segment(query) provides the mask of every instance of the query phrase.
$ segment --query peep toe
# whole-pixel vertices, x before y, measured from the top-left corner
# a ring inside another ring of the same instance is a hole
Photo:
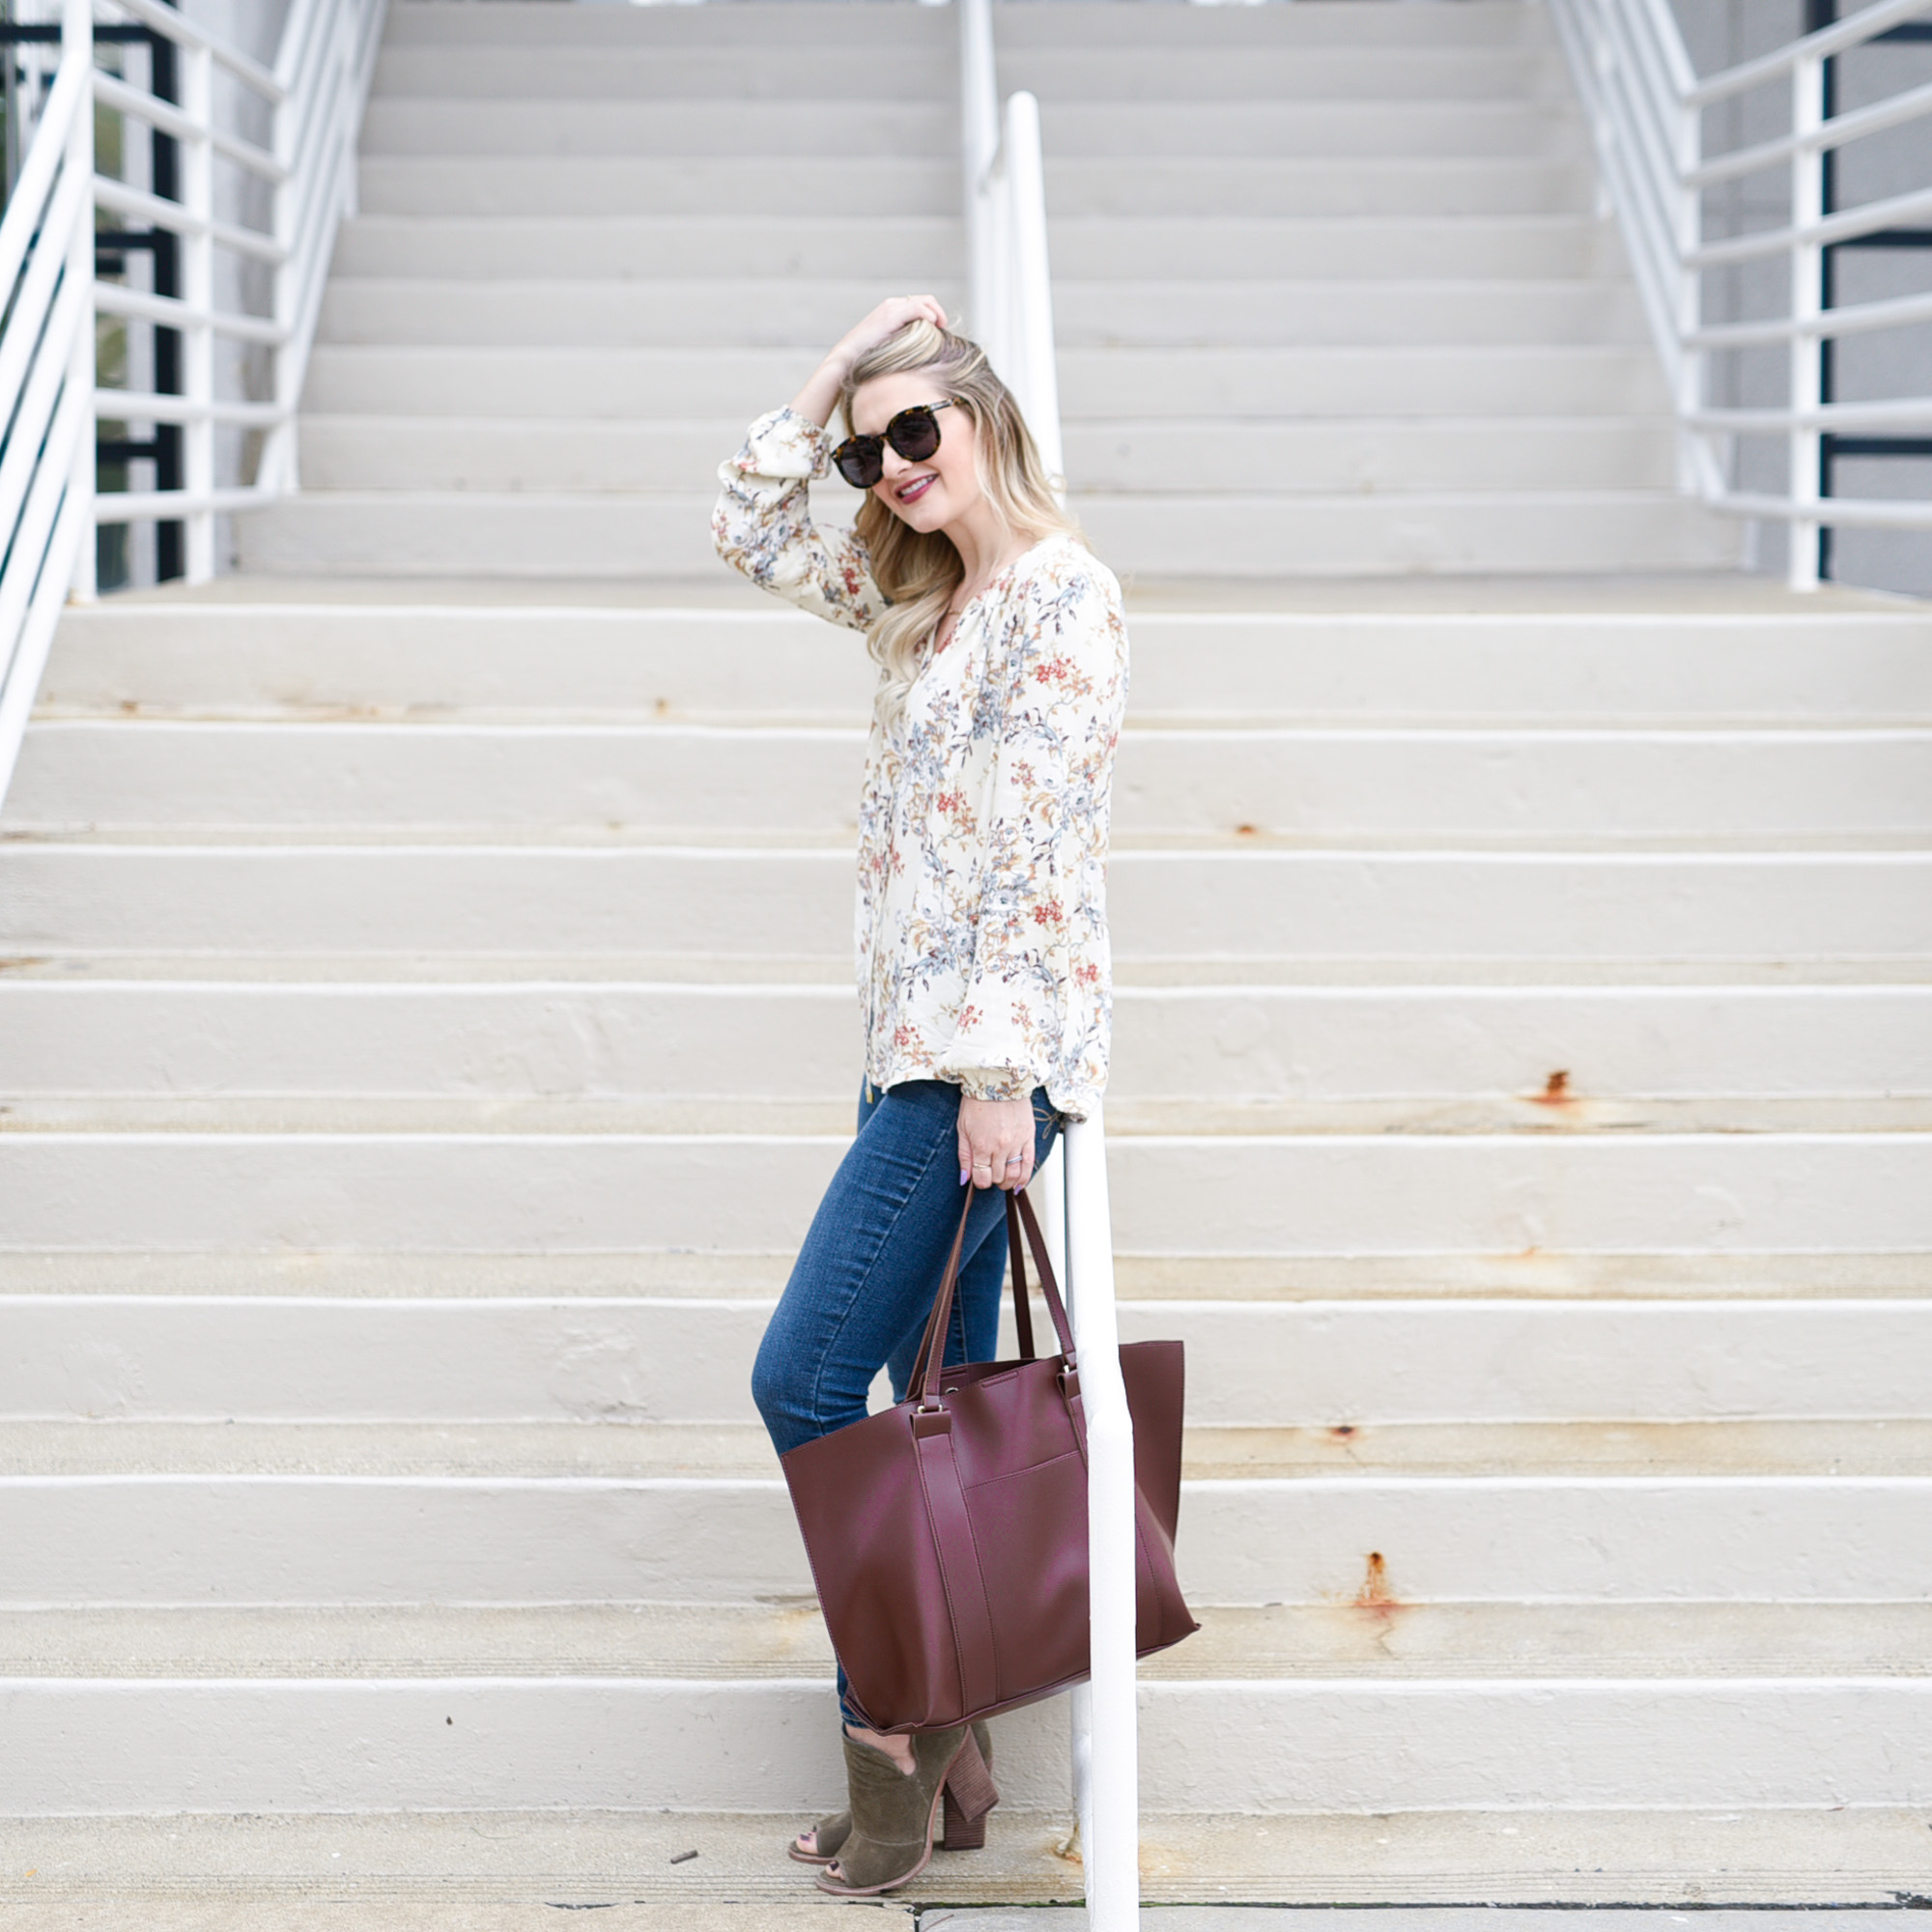
[[[821,1889],[838,1896],[868,1896],[894,1889],[920,1875],[931,1860],[935,1828],[949,1785],[952,1787],[964,1825],[979,1824],[999,1799],[972,1733],[964,1724],[913,1736],[914,1771],[908,1776],[883,1750],[844,1738],[852,1827],[833,1861],[816,1882]]]
[[[992,1804],[970,1817],[958,1794],[959,1774],[950,1776],[945,1788],[941,1834],[936,1841],[938,1849],[958,1851],[982,1849],[985,1840],[987,1816],[998,1802],[996,1790]],[[852,1817],[849,1809],[818,1819],[810,1829],[816,1848],[808,1853],[799,1842],[802,1833],[788,1844],[788,1855],[799,1862],[821,1866],[834,1862],[852,1830]],[[974,1720],[969,1727],[980,1756],[980,1766],[990,1778],[993,1754],[991,1731],[985,1720]]]

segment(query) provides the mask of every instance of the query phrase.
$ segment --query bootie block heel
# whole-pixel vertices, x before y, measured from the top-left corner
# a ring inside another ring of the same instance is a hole
[[[959,1807],[964,1824],[980,1822],[998,1799],[975,1739],[964,1724],[913,1737],[914,1770],[908,1776],[884,1751],[844,1739],[852,1828],[834,1862],[818,1879],[819,1889],[838,1896],[868,1896],[902,1886],[924,1870],[932,1856],[935,1830],[948,1783],[960,1773]]]
[[[984,1846],[987,1819],[1000,1799],[990,1772],[990,1740],[983,1723],[974,1723],[944,1785],[943,1804],[944,1835],[940,1843],[949,1851],[978,1850]]]
[[[937,1841],[938,1848],[952,1851],[983,1849],[986,1833],[985,1819],[1000,1800],[990,1776],[993,1754],[990,1727],[982,1720],[974,1720],[969,1729],[977,1751],[977,1763],[969,1765],[964,1753],[947,1782],[942,1815],[943,1834]],[[853,1829],[850,1810],[822,1817],[810,1829],[816,1850],[807,1853],[795,1837],[788,1845],[788,1855],[799,1862],[821,1866],[832,1863]],[[983,1774],[991,1801],[969,1815],[959,1797],[960,1780]]]

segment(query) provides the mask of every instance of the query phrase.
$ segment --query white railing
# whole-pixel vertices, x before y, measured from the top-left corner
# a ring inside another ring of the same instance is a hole
[[[1120,1363],[1103,1118],[1096,1104],[1086,1121],[1072,1123],[1035,1185],[1054,1260],[1067,1290],[1088,1428],[1091,1680],[1070,1697],[1073,1786],[1091,1932],[1133,1932],[1140,1920],[1133,1436]],[[968,325],[1017,399],[1057,488],[1063,468],[1038,110],[1033,95],[1016,92],[1000,111],[989,0],[961,0],[962,148],[970,278]]]
[[[97,528],[142,522],[181,525],[183,571],[191,582],[214,576],[217,515],[277,497],[297,485],[296,411],[338,221],[354,205],[355,141],[386,0],[295,0],[270,69],[155,0],[110,0],[111,25],[135,27],[174,48],[177,100],[96,67],[91,0],[62,0],[60,58],[0,226],[0,286],[10,304],[0,335],[0,403],[13,416],[0,461],[0,522],[9,539],[0,578],[0,797],[4,797],[63,601],[94,595]],[[179,392],[96,386],[96,314],[174,331],[179,341]],[[180,487],[97,494],[96,425],[103,419],[141,428],[180,426]],[[168,137],[178,159],[176,197],[95,171],[96,108],[120,114],[124,129]],[[167,294],[96,276],[96,225],[127,234],[130,223],[178,238],[179,286]],[[223,394],[217,343],[255,345],[266,363],[259,395]],[[217,430],[258,432],[253,476],[222,482],[217,470]],[[273,130],[265,145],[219,124],[216,82],[253,103]],[[251,191],[271,213],[265,226],[223,216],[220,203],[247,203]],[[267,269],[268,298],[252,307],[244,301],[245,263]]]
[[[1823,438],[1845,433],[1911,436],[1932,426],[1932,394],[1872,402],[1833,403],[1825,398],[1826,344],[1838,337],[1932,320],[1932,296],[1825,307],[1827,247],[1932,216],[1932,185],[1837,212],[1826,209],[1827,156],[1847,142],[1932,115],[1932,87],[1919,86],[1851,113],[1826,117],[1826,61],[1932,9],[1932,0],[1878,0],[1850,18],[1699,81],[1667,0],[1548,0],[1561,43],[1590,122],[1607,197],[1620,218],[1650,327],[1663,361],[1681,430],[1680,487],[1720,511],[1790,526],[1789,582],[1799,590],[1817,587],[1821,529],[1836,526],[1932,529],[1932,501],[1849,498],[1823,495]],[[1706,242],[1703,196],[1710,187],[1776,170],[1788,182],[1789,216],[1784,225]],[[1761,319],[1706,325],[1704,276],[1725,267],[1776,259],[1788,264],[1787,295],[1776,313]],[[1789,133],[1715,156],[1703,153],[1703,115],[1713,105],[1772,86],[1789,91]],[[1789,352],[1789,392],[1781,407],[1718,407],[1711,402],[1713,358],[1779,343]],[[1738,439],[1768,436],[1783,440],[1785,488],[1751,491],[1735,484]]]

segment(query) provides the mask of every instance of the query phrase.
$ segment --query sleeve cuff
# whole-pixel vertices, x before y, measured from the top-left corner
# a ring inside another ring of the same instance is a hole
[[[787,407],[767,413],[753,424],[734,465],[740,473],[783,479],[815,480],[829,475],[831,441],[825,429]]]

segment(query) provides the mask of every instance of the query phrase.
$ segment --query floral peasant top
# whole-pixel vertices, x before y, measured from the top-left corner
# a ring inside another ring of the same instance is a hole
[[[927,656],[895,720],[872,728],[861,792],[856,925],[858,983],[866,1013],[867,1077],[876,1089],[918,1078],[946,1079],[978,1098],[1019,1098],[1043,1086],[1057,1110],[1081,1118],[1106,1084],[1111,1009],[1105,886],[1111,774],[1127,691],[1127,642],[1117,580],[1070,536],[1054,535],[1026,552],[961,611],[946,650]],[[830,438],[817,424],[786,408],[759,418],[739,454],[722,466],[713,537],[724,559],[762,587],[831,622],[865,632],[885,605],[856,533],[811,523],[807,484],[829,473]]]

